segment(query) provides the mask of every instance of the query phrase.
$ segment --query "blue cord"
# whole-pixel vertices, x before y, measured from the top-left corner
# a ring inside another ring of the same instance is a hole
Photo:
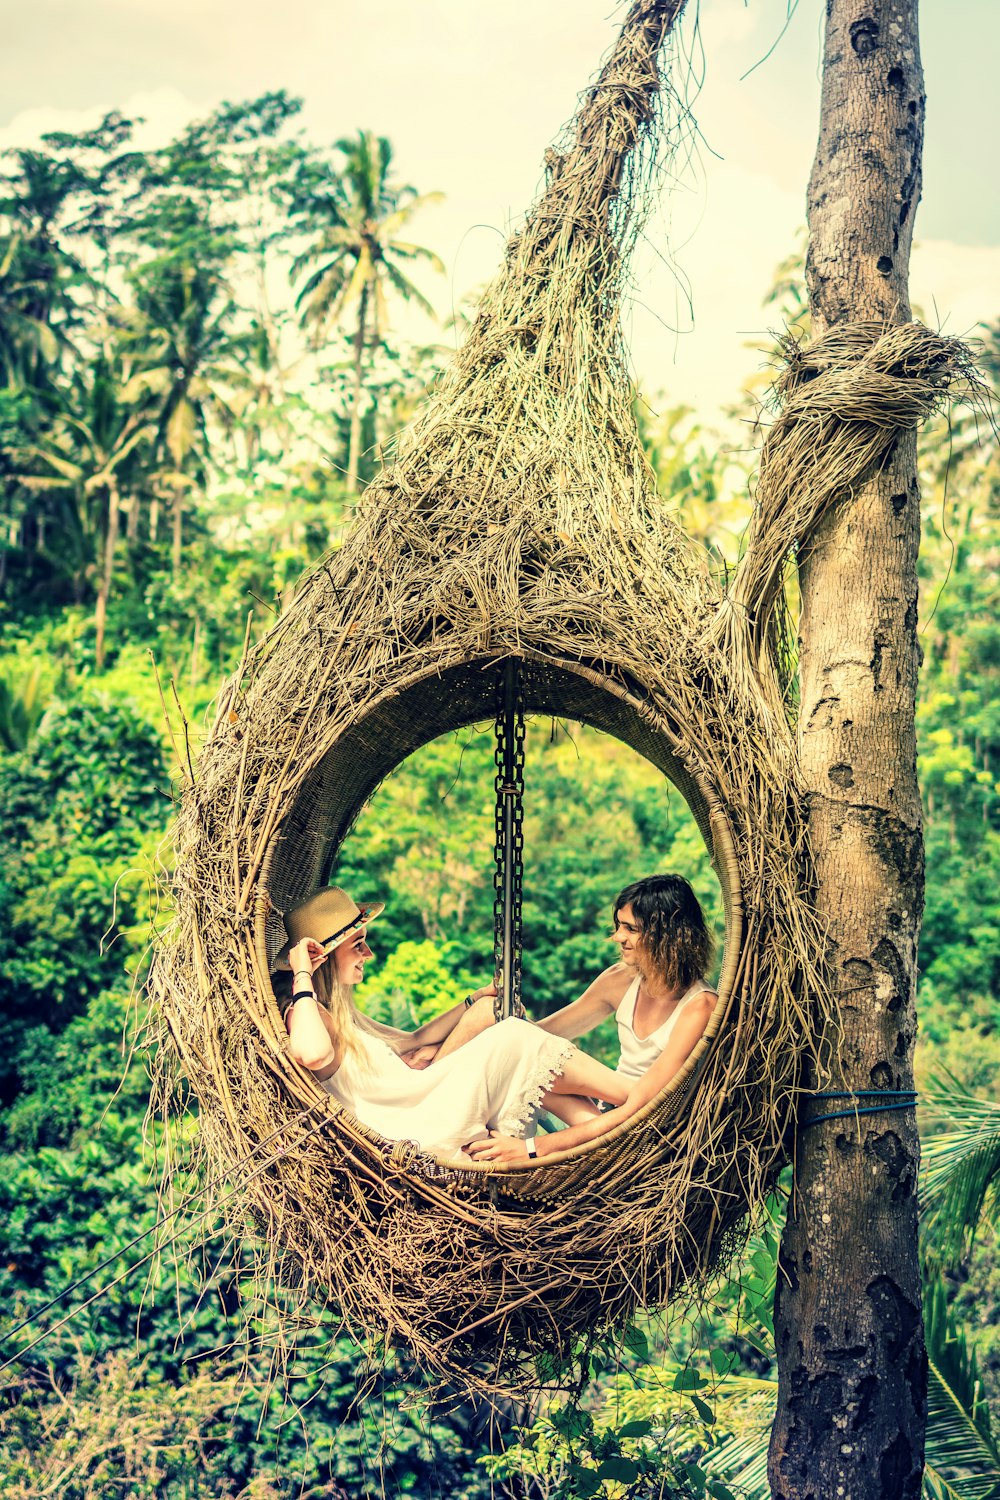
[[[900,1099],[904,1102],[883,1104],[857,1109],[847,1109],[815,1117],[803,1123],[799,1128],[804,1129],[816,1124],[841,1118],[851,1118],[878,1113],[915,1107],[917,1098],[917,1090],[872,1090],[817,1092],[810,1097],[818,1099],[864,1098],[872,1097]]]

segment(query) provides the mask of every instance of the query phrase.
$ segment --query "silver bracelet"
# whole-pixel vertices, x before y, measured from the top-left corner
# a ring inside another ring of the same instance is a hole
[[[536,1138],[534,1135],[525,1139],[526,1150],[529,1159],[534,1160],[538,1158],[538,1154],[536,1142]]]

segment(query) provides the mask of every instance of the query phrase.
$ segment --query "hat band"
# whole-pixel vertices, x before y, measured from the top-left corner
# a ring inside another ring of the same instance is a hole
[[[352,929],[358,926],[363,925],[366,919],[363,910],[358,915],[321,942],[321,946],[327,948]]]

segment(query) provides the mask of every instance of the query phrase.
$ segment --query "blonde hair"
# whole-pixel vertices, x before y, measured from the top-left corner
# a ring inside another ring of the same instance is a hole
[[[343,1056],[350,1056],[357,1063],[366,1069],[370,1066],[367,1053],[359,1037],[360,1023],[363,1019],[353,1000],[354,986],[344,984],[338,979],[333,953],[328,960],[313,972],[312,980],[317,999],[325,1009],[332,1028],[335,1045]]]

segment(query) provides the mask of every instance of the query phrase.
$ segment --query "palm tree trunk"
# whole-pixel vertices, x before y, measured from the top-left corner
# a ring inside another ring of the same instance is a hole
[[[131,545],[138,540],[141,510],[139,494],[135,491],[128,502],[127,515],[126,534],[127,540]]]
[[[103,671],[105,656],[105,636],[107,607],[112,584],[114,561],[119,531],[120,500],[116,482],[112,477],[107,484],[107,515],[102,573],[95,606],[95,658],[97,672]]]
[[[183,528],[183,486],[178,482],[174,487],[172,510],[172,532],[171,565],[172,576],[175,578],[180,574],[182,558]]]
[[[357,494],[359,487],[359,477],[361,434],[361,407],[364,388],[363,379],[367,331],[368,288],[366,284],[362,290],[359,303],[358,322],[354,338],[353,385],[350,434],[346,482],[348,494]]]
[[[194,619],[190,663],[190,686],[193,699],[197,687],[199,672],[200,622],[200,616],[196,613]]]
[[[827,515],[800,553],[800,754],[817,880],[816,905],[829,933],[831,978],[839,1007],[839,1034],[829,1042],[835,1073],[825,1091],[862,1092],[912,1090],[917,942],[923,901],[923,844],[915,759],[917,560],[920,519],[914,433],[897,443],[877,475]],[[917,1237],[918,1140],[912,1108],[817,1123],[801,1131],[796,1145],[796,1183],[781,1247],[775,1314],[780,1393],[770,1452],[770,1483],[776,1500],[847,1496],[852,1500],[919,1500],[927,1387]],[[909,319],[907,279],[913,220],[920,193],[924,103],[915,0],[827,0],[820,138],[809,190],[808,284],[814,332],[864,318],[889,324]],[[815,1108],[816,1115],[837,1113],[837,1102]]]

